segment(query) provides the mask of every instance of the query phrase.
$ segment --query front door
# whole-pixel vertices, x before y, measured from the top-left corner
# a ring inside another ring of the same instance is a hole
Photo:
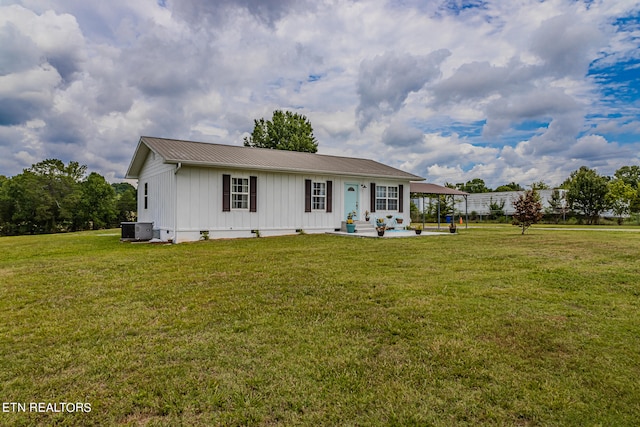
[[[353,218],[354,220],[358,219],[359,215],[359,185],[347,183],[345,186],[344,198],[345,214],[346,219],[351,212],[355,212]]]

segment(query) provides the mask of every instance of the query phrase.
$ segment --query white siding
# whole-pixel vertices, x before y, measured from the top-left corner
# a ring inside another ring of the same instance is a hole
[[[161,229],[161,238],[166,239],[173,238],[173,232],[175,225],[175,179],[174,175],[175,165],[164,164],[159,156],[155,156],[152,151],[147,157],[140,173],[140,177],[138,183],[138,221],[143,222],[153,222],[155,229]],[[145,195],[145,183],[149,194]],[[145,197],[147,198],[147,207],[145,210]]]
[[[409,182],[401,181],[319,175],[293,174],[263,171],[252,171],[184,166],[178,169],[176,165],[163,163],[159,156],[150,153],[140,173],[138,197],[138,220],[142,222],[154,222],[154,229],[161,229],[161,239],[177,242],[198,240],[206,230],[211,238],[226,237],[251,237],[255,235],[252,231],[258,230],[262,236],[295,233],[297,229],[310,233],[337,230],[345,219],[344,191],[346,183],[357,184],[359,189],[359,219],[364,220],[365,211],[370,210],[370,183],[374,181],[378,185],[397,186],[401,183],[404,187],[404,212],[392,211],[378,211],[373,215],[380,216],[390,214],[404,217],[408,224],[409,214]],[[224,173],[234,177],[257,177],[257,212],[233,209],[229,212],[222,212],[222,182]],[[305,179],[315,182],[332,181],[332,212],[320,211],[305,212]],[[144,209],[144,184],[148,184],[148,208]]]
[[[329,176],[307,176],[278,173],[225,170],[221,169],[183,167],[178,173],[178,230],[192,233],[206,230],[212,232],[235,231],[252,231],[283,230],[294,231],[298,229],[333,229],[339,227],[341,219],[340,199],[341,181]],[[222,212],[222,178],[224,174],[242,178],[257,177],[257,212],[233,209],[229,212]],[[304,212],[304,179],[320,181],[333,180],[333,212]]]
[[[403,182],[384,180],[374,181],[376,186],[398,187],[403,185],[403,212],[401,213],[397,210],[377,210],[370,215],[374,218],[386,217],[387,215],[391,215],[395,218],[404,218],[404,224],[410,224],[410,205],[411,201],[410,196],[410,187],[409,182]],[[370,185],[368,182],[367,184],[365,204],[365,209],[370,211],[370,204],[371,190]],[[398,198],[400,198],[400,189],[398,188]]]

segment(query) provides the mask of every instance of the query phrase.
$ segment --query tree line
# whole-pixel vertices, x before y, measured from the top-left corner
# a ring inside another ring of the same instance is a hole
[[[87,166],[71,161],[65,165],[63,161],[56,159],[47,159],[32,166],[21,173],[12,177],[0,176],[0,235],[38,234],[108,228],[118,226],[121,221],[135,221],[137,206],[137,190],[128,183],[109,184],[104,177],[95,172],[87,173]]]
[[[135,221],[137,206],[137,190],[128,183],[109,184],[104,177],[95,172],[87,173],[87,167],[71,160],[67,165],[57,159],[48,159],[33,165],[14,177],[0,176],[0,235],[37,234],[117,227],[122,221]],[[611,176],[600,175],[597,171],[584,166],[572,172],[559,188],[565,190],[563,199],[557,191],[549,202],[553,205],[546,209],[553,213],[569,211],[581,216],[588,223],[596,223],[603,212],[610,211],[622,222],[622,217],[640,214],[640,166],[622,166]],[[471,193],[482,193],[494,191],[523,191],[524,187],[514,182],[490,190],[481,179],[475,178],[465,183],[451,184],[447,182],[446,186]],[[551,189],[542,180],[529,186],[534,190]],[[447,198],[443,197],[441,203],[442,214],[449,211]]]

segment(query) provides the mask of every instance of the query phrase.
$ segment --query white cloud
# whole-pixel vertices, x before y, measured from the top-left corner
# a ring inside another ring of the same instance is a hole
[[[491,186],[549,176],[560,182],[581,162],[608,170],[637,160],[637,147],[611,138],[640,134],[639,104],[622,103],[602,90],[596,76],[585,76],[589,66],[599,70],[622,60],[638,59],[636,29],[616,26],[616,18],[638,13],[637,1],[575,3],[569,0],[501,2],[488,0],[479,7],[462,8],[454,2],[325,0],[320,2],[271,0],[167,1],[164,7],[154,0],[89,3],[78,0],[25,0],[19,5],[0,6],[0,159],[0,174],[11,175],[37,161],[52,157],[76,160],[113,179],[123,176],[138,138],[141,134],[241,144],[256,118],[269,117],[276,108],[304,113],[313,125],[322,153],[369,157],[413,172],[435,182],[461,182],[479,176]]]
[[[357,86],[360,100],[357,110],[360,127],[364,127],[382,115],[396,112],[400,109],[410,92],[417,92],[429,81],[436,78],[440,75],[439,65],[451,53],[445,49],[441,49],[426,56],[413,56],[409,54],[399,55],[393,52],[388,52],[370,59],[366,59],[361,63]]]

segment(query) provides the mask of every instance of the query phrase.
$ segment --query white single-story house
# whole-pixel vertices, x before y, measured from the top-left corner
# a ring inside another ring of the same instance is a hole
[[[339,230],[350,212],[355,220],[364,221],[367,210],[372,218],[390,215],[410,223],[410,181],[421,181],[423,178],[372,160],[365,159],[187,141],[143,136],[139,141],[125,178],[138,180],[138,222],[153,223],[154,238],[175,243],[200,240],[204,234],[210,238],[244,237],[292,234],[297,232],[316,233]]]

